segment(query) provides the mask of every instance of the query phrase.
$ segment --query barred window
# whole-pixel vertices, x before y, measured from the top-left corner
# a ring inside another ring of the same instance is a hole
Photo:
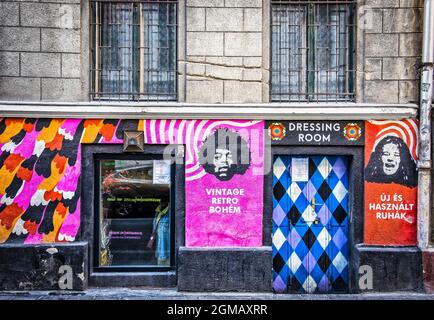
[[[354,56],[355,27],[354,20],[356,1],[342,0],[313,0],[309,1],[297,0],[272,0],[272,17],[271,36],[272,40],[271,57],[272,61],[271,80],[271,101],[350,101],[354,100],[355,65]]]
[[[150,1],[142,0],[131,0],[127,1],[119,0],[112,1],[100,0],[91,0],[91,51],[92,63],[90,79],[91,89],[91,99],[97,100],[177,100],[177,65],[176,61],[177,25],[177,1],[169,0]]]

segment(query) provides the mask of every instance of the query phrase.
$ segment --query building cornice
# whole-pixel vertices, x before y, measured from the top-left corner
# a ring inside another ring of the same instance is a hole
[[[374,119],[395,120],[418,117],[418,104],[382,104],[350,103],[256,103],[222,104],[174,103],[170,102],[156,103],[127,103],[117,102],[113,103],[101,102],[30,102],[0,101],[0,116],[5,117],[63,118],[83,118],[94,119],[98,118],[113,119],[217,119],[280,120],[367,120]]]

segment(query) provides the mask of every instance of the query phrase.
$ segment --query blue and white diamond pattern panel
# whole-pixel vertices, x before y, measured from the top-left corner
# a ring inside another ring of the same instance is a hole
[[[274,158],[273,171],[273,239],[272,243],[273,251],[273,289],[277,292],[283,293],[288,291],[313,293],[318,292],[346,292],[348,287],[348,161],[346,157],[338,156],[313,156],[305,157],[308,162],[306,180],[291,177],[292,156],[279,156]]]
[[[276,293],[287,293],[290,273],[289,256],[289,225],[288,214],[289,200],[290,196],[289,193],[291,189],[289,183],[289,174],[288,167],[290,158],[279,157],[274,160],[273,167],[273,219],[272,230],[273,234],[272,245],[273,269],[272,271],[273,279],[273,287]]]

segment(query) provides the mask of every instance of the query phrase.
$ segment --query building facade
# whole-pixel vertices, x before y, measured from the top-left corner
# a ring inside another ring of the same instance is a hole
[[[85,290],[89,286],[134,286],[175,287],[184,291],[239,291],[289,293],[359,293],[365,291],[432,291],[434,286],[430,159],[418,157],[430,131],[420,116],[420,107],[431,88],[420,80],[426,69],[423,62],[424,0],[301,1],[297,0],[124,0],[14,0],[0,2],[0,276],[1,290]]]

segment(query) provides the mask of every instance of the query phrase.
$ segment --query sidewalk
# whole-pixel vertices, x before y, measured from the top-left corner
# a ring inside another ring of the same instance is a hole
[[[385,293],[343,294],[315,295],[303,294],[284,294],[262,293],[241,293],[227,292],[223,293],[185,292],[178,292],[175,288],[171,289],[151,288],[90,288],[84,292],[70,291],[18,291],[0,292],[0,300],[296,300],[398,300],[434,300],[434,294],[415,293],[411,292]]]

